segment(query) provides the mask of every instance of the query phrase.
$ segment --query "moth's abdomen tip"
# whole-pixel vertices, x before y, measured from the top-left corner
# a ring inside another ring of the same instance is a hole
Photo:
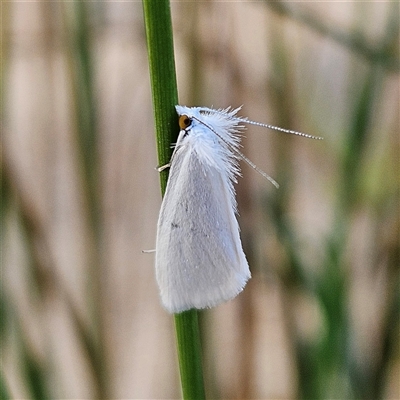
[[[168,297],[167,293],[161,294],[163,307],[171,314],[178,314],[193,309],[199,310],[212,308],[234,299],[236,297],[242,292],[251,276],[250,272],[247,265],[247,270],[236,276],[235,281],[228,282],[218,287],[211,288],[210,293],[203,291],[200,296],[192,296],[193,292],[190,290],[186,290],[186,297],[178,296],[176,291],[170,292]]]

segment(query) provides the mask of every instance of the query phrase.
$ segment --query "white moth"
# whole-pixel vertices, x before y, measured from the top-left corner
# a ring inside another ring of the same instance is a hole
[[[251,276],[248,263],[242,248],[236,216],[237,207],[233,185],[240,172],[238,160],[242,159],[277,186],[275,181],[259,169],[239,151],[240,141],[240,134],[245,122],[307,137],[312,136],[293,131],[258,123],[236,116],[239,109],[215,110],[211,108],[175,106],[179,117],[180,132],[169,164],[158,169],[170,168],[169,178],[158,221],[156,249],[156,276],[163,306],[171,313],[179,313],[193,308],[200,309],[213,307],[236,297],[242,290]]]

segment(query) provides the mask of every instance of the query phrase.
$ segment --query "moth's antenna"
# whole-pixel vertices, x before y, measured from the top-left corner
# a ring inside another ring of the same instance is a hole
[[[256,165],[242,153],[237,149],[236,148],[232,148],[229,144],[218,135],[218,137],[226,143],[231,149],[234,152],[245,162],[252,168],[270,182],[278,189],[279,189],[279,185],[272,177],[267,174]]]
[[[323,140],[323,138],[321,137],[315,136],[301,132],[285,129],[280,127],[262,123],[249,120],[245,118],[235,117],[233,118],[245,124],[249,124],[266,128],[273,130],[279,131],[284,133],[289,134],[295,135],[318,140]]]
[[[318,140],[323,140],[322,137],[315,136],[301,132],[287,129],[272,125],[253,121],[249,120],[244,117],[240,117],[232,115],[237,113],[242,107],[241,106],[231,111],[229,106],[226,110],[214,110],[210,109],[207,111],[211,111],[215,113],[224,115],[225,117],[230,114],[230,118],[237,121],[242,123],[249,124],[262,127],[273,130],[279,131],[284,133],[289,134],[295,135]]]

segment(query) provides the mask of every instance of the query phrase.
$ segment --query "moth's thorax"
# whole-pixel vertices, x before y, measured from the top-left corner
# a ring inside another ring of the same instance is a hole
[[[182,156],[189,157],[197,157],[204,164],[219,169],[224,169],[228,166],[223,162],[228,156],[227,151],[220,142],[219,138],[214,134],[206,129],[202,126],[195,126],[186,131],[184,136],[180,144],[182,153]]]

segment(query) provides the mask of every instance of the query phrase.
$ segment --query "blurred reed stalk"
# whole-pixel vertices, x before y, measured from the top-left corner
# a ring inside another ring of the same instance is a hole
[[[399,288],[398,267],[386,266],[392,284],[387,287],[389,295],[386,310],[387,315],[381,328],[382,340],[377,346],[385,351],[374,365],[361,365],[359,359],[363,357],[354,353],[352,346],[354,332],[349,310],[350,265],[346,259],[351,225],[357,212],[363,206],[361,194],[364,190],[362,175],[367,147],[370,141],[371,125],[379,96],[389,74],[399,70],[398,54],[393,51],[393,39],[398,36],[399,29],[393,18],[394,12],[388,14],[386,32],[378,46],[372,48],[364,38],[325,25],[302,8],[280,2],[268,3],[269,7],[285,17],[296,19],[311,29],[321,33],[347,47],[357,55],[364,57],[369,64],[369,71],[365,74],[355,73],[353,79],[360,86],[351,99],[352,119],[348,130],[343,136],[342,151],[340,155],[339,180],[334,207],[334,223],[331,231],[322,243],[326,248],[322,251],[325,256],[318,268],[311,269],[321,271],[312,275],[308,272],[310,268],[303,263],[299,246],[301,239],[287,216],[285,205],[290,204],[289,178],[291,174],[289,161],[286,156],[288,149],[278,152],[278,181],[283,183],[274,197],[269,198],[266,204],[280,242],[284,246],[287,258],[287,266],[281,276],[284,287],[287,333],[291,340],[298,371],[297,398],[304,400],[334,398],[363,399],[372,398],[381,400],[384,396],[385,381],[390,360],[389,354],[393,351],[398,337],[395,333],[399,323],[399,296],[394,295]],[[270,87],[276,100],[276,115],[280,115],[280,125],[291,126],[295,107],[287,104],[288,95],[293,89],[287,83],[291,81],[290,56],[285,51],[288,47],[284,42],[281,31],[275,26],[271,58],[275,64],[273,69],[277,75]],[[302,340],[296,331],[294,320],[294,301],[299,289],[309,294],[316,299],[323,313],[325,329],[314,343]],[[393,320],[388,322],[389,315]]]
[[[150,74],[151,82],[159,165],[165,165],[170,161],[171,153],[171,143],[176,141],[178,130],[178,120],[175,108],[178,102],[174,55],[172,26],[169,0],[143,0]],[[175,320],[176,337],[180,371],[183,399],[205,399],[201,354],[201,349],[197,310],[190,310],[174,316]],[[161,191],[164,195],[168,177],[168,170],[160,174]]]
[[[85,214],[90,235],[88,250],[88,273],[90,285],[88,289],[89,308],[91,317],[90,325],[85,328],[78,320],[74,320],[78,329],[78,333],[83,343],[95,380],[96,397],[101,398],[110,398],[110,393],[107,366],[107,359],[105,338],[104,311],[106,293],[104,284],[105,270],[103,248],[103,236],[102,187],[100,172],[99,147],[99,136],[97,126],[97,108],[94,93],[94,74],[95,70],[92,59],[92,31],[89,24],[90,4],[83,1],[63,4],[64,18],[67,42],[67,60],[69,69],[72,97],[75,109],[75,135],[77,147],[77,161],[80,165],[81,181],[84,197]]]

